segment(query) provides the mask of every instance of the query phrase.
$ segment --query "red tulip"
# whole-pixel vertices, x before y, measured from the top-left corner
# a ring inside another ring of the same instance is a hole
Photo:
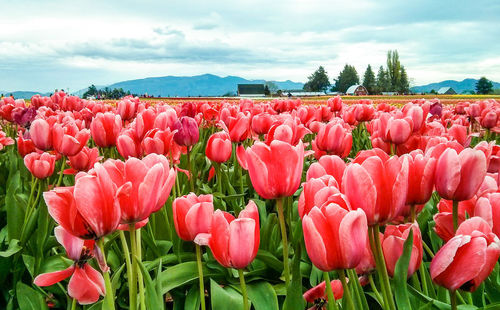
[[[24,163],[32,175],[39,179],[44,179],[52,175],[54,171],[56,156],[48,153],[38,153],[34,152],[29,154],[24,157]]]
[[[250,117],[245,114],[239,111],[235,117],[230,116],[224,122],[227,127],[230,138],[232,142],[237,143],[241,142],[247,139],[250,133],[250,121],[251,121]]]
[[[199,139],[199,132],[198,125],[195,119],[190,117],[184,116],[177,121],[174,126],[174,130],[178,130],[175,133],[173,138],[176,143],[182,146],[191,146],[197,143]]]
[[[393,277],[394,275],[396,264],[403,252],[404,243],[407,239],[411,229],[413,232],[413,242],[411,255],[408,270],[407,277],[410,278],[413,273],[419,268],[422,261],[423,252],[421,232],[417,223],[409,223],[395,226],[391,225],[386,226],[383,237],[381,241],[386,265],[389,276]]]
[[[135,139],[139,141],[143,139],[147,132],[154,128],[154,124],[156,116],[156,112],[149,108],[148,108],[138,114],[136,118],[130,127],[134,135]]]
[[[272,125],[267,134],[265,143],[269,145],[273,140],[278,140],[289,143],[293,145],[297,145],[305,135],[311,133],[309,129],[305,128],[300,122],[298,118],[287,117],[284,121],[277,121]]]
[[[369,225],[382,224],[390,221],[399,215],[400,211],[404,207],[408,190],[408,162],[406,158],[401,160],[396,156],[390,158],[384,153],[383,157],[375,156],[368,157],[362,161],[358,158],[346,168],[342,181],[342,191],[348,198],[354,210],[360,208],[365,211]],[[362,162],[359,164],[355,161]]]
[[[159,128],[160,130],[164,130],[168,129],[173,130],[173,128],[178,119],[175,109],[170,108],[166,110],[157,114],[157,115],[154,122],[154,128]]]
[[[333,122],[333,121],[321,126],[319,131],[313,143],[315,143],[318,149],[325,152],[330,155],[337,155],[344,158],[350,153],[352,145],[352,136],[350,132],[347,128],[347,125],[337,122]]]
[[[118,199],[116,197],[116,193],[117,187],[114,183],[111,176],[101,163],[97,163],[89,174],[81,173],[77,175],[74,188],[74,198],[77,210],[88,225],[88,230],[92,231],[96,239],[111,233],[116,230],[120,220],[121,213]]]
[[[74,156],[70,156],[68,157],[70,164],[74,171],[71,172],[82,171],[87,171],[93,168],[94,164],[98,162],[102,159],[97,148],[89,148],[85,146],[79,153]]]
[[[0,150],[1,150],[6,146],[14,144],[14,140],[11,138],[6,136],[5,132],[4,132],[0,130]]]
[[[134,118],[138,105],[138,101],[136,101],[129,99],[125,99],[125,98],[117,102],[117,111],[120,115],[123,120],[129,120],[133,118]]]
[[[208,140],[205,152],[207,157],[212,161],[219,163],[223,163],[230,159],[232,152],[232,144],[228,134],[223,131],[212,134]]]
[[[318,162],[312,163],[307,172],[306,179],[309,180],[312,178],[318,178],[324,175],[329,175],[333,176],[339,185],[341,186],[342,179],[346,165],[344,161],[338,156],[334,155],[326,155],[321,157]]]
[[[101,147],[108,147],[116,145],[116,140],[118,136],[122,129],[122,120],[120,116],[111,112],[107,112],[105,113],[97,113],[92,122],[90,126],[92,138],[97,145]]]
[[[492,231],[498,236],[500,236],[500,193],[490,193],[483,197],[480,197],[477,201],[474,212],[474,215],[482,218],[492,227]]]
[[[329,98],[327,101],[327,106],[334,112],[340,111],[342,109],[342,105],[343,103],[341,97],[337,95],[337,96],[333,98]]]
[[[274,122],[274,116],[268,113],[260,113],[262,114],[254,115],[252,118],[251,123],[252,131],[259,135],[263,135],[268,133],[269,130]]]
[[[408,193],[406,199],[406,204],[409,205],[425,204],[430,198],[432,194],[434,186],[434,179],[436,163],[436,159],[428,156],[424,156],[422,151],[412,151],[407,157],[409,166],[408,175]]]
[[[263,143],[258,142],[246,150],[246,158],[248,170],[253,187],[260,196],[266,199],[273,199],[283,197],[287,197],[293,195],[298,188],[300,183],[303,165],[304,149],[301,141],[296,147],[289,144],[278,140],[273,140],[269,146]]]
[[[328,296],[326,290],[326,282],[324,281],[310,289],[303,294],[303,298],[309,303],[315,303],[319,300],[328,300]],[[341,281],[339,279],[331,280],[331,285],[333,293],[335,300],[342,299],[344,291],[342,285]],[[318,309],[314,307],[310,309]]]
[[[434,229],[436,233],[442,240],[447,241],[452,238],[455,234],[453,225],[452,212],[452,204],[453,202],[449,200],[441,199],[437,206],[439,212],[435,214],[433,218],[435,223]],[[475,199],[471,199],[458,202],[458,225],[465,221],[467,217],[474,215],[475,203]]]
[[[299,198],[298,205],[298,211],[301,218],[306,214],[315,206],[321,207],[328,197],[335,194],[340,194],[336,180],[331,176],[325,175],[319,178],[313,178],[309,180],[303,184],[303,190]]]
[[[193,241],[198,234],[203,233],[209,233],[212,223],[212,216],[214,211],[212,195],[203,195],[197,196],[193,193],[175,199],[172,206],[174,223],[177,233],[182,240],[189,241]]]
[[[32,122],[30,129],[30,137],[34,144],[38,149],[46,151],[52,149],[52,128],[50,124],[44,119],[37,119]]]
[[[116,140],[116,145],[117,149],[121,156],[126,159],[130,157],[134,157],[139,158],[142,156],[143,152],[141,145],[141,141],[137,139],[132,128],[130,128],[121,132],[118,136]]]
[[[71,266],[64,270],[46,273],[38,275],[34,280],[34,284],[41,286],[50,286],[59,282],[71,276],[68,286],[68,294],[71,298],[75,298],[81,305],[91,304],[97,302],[100,296],[104,296],[106,293],[103,276],[90,265],[86,262],[93,257],[94,241],[89,240],[85,241],[72,235],[59,225],[54,229],[56,239],[65,249],[68,257],[74,261]]]
[[[195,239],[195,243],[209,246],[216,260],[223,266],[228,268],[230,267],[238,269],[242,269],[252,262],[257,254],[260,242],[259,216],[257,207],[253,201],[250,201],[244,210],[240,212],[239,216],[236,220],[231,214],[217,209],[213,215],[210,234],[198,234]]]
[[[499,116],[500,112],[492,109],[485,109],[481,114],[481,116],[480,123],[482,127],[489,129],[493,128],[497,126],[499,120]]]
[[[64,124],[55,123],[53,127],[52,137],[54,149],[61,154],[67,156],[73,156],[80,152],[82,148],[86,145],[90,135],[89,129],[84,129],[80,130],[74,122],[69,122]]]
[[[30,138],[25,138],[19,133],[17,140],[17,148],[20,155],[20,156],[24,158],[27,154],[37,151],[36,150],[35,146],[33,142]]]
[[[315,266],[323,271],[329,271],[341,269],[348,269],[356,267],[360,262],[363,256],[366,242],[368,228],[365,213],[361,210],[349,211],[334,203],[332,203],[319,208],[314,206],[308,214],[304,215],[302,222],[304,234],[304,239],[308,255]]]
[[[413,131],[413,121],[409,118],[402,118],[404,119],[391,118],[389,121],[387,131],[387,140],[392,143],[397,145],[405,143],[409,138]]]
[[[455,236],[451,239],[437,252],[430,265],[430,274],[433,281],[439,285],[453,291],[459,289],[472,292],[476,290],[479,286],[489,275],[492,271],[500,256],[500,241],[496,235],[492,233],[491,229],[487,222],[479,217],[472,217],[461,224],[457,230]]]
[[[436,189],[441,197],[445,199],[458,201],[467,200],[473,197],[479,188],[485,177],[487,168],[485,154],[478,150],[466,149],[458,154],[454,149],[447,149],[440,156],[436,166],[435,183]]]

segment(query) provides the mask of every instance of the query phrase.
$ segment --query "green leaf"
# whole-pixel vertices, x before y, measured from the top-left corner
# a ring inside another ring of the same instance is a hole
[[[407,280],[408,268],[411,256],[413,244],[413,230],[412,228],[404,244],[403,249],[403,253],[396,263],[394,274],[394,290],[396,303],[399,309],[411,309],[410,301],[409,301],[407,289]]]
[[[199,286],[195,283],[189,290],[186,296],[185,304],[184,306],[184,310],[198,310],[200,307],[200,299]]]
[[[411,286],[407,287],[409,293],[420,300],[421,301],[425,303],[431,302],[432,301],[435,308],[439,309],[440,310],[450,310],[451,306],[448,304],[429,297],[423,294]]]
[[[21,282],[17,282],[17,299],[19,306],[19,310],[35,310],[48,309],[43,296],[38,292],[29,286]]]
[[[168,268],[160,274],[162,290],[161,291],[162,295],[177,287],[190,283],[198,279],[197,262],[195,261],[191,261],[189,262],[181,263]],[[203,273],[205,278],[225,276],[218,271],[213,269],[208,269],[204,263],[203,265]]]
[[[19,244],[19,240],[15,239],[11,239],[8,247],[5,251],[0,251],[0,257],[9,257],[15,254],[21,250],[22,248]]]
[[[276,293],[273,287],[268,282],[260,281],[256,283],[251,283],[247,285],[247,289],[248,297],[254,306],[255,310],[270,310],[279,309],[278,301]]]
[[[269,267],[275,270],[280,273],[283,271],[283,262],[278,259],[273,255],[269,252],[264,250],[259,249],[256,258],[260,260],[264,263]]]
[[[32,256],[24,254],[22,254],[22,258],[27,270],[29,271],[29,272],[33,279],[34,277],[34,270],[35,258]]]
[[[212,309],[223,310],[234,310],[243,308],[243,299],[242,295],[237,292],[237,291],[230,287],[223,288],[218,285],[214,280],[210,279],[210,285],[211,301]]]
[[[125,265],[126,264],[122,264],[122,265],[118,270],[114,272],[112,278],[111,277],[112,286],[114,293],[118,289],[121,284],[121,279],[120,277],[122,272],[123,272]]]
[[[18,198],[16,194],[20,186],[20,172],[16,171],[12,177],[9,177],[5,200],[5,205],[7,212],[7,220],[8,234],[9,240],[16,239],[20,240],[21,231],[24,221],[24,213],[22,209],[18,203]]]
[[[144,280],[145,284],[146,302],[147,309],[163,309],[164,307],[161,297],[161,294],[159,297],[158,295],[154,284],[149,273],[146,269],[143,264],[140,260],[137,260],[138,265],[143,275]]]
[[[46,273],[50,272],[59,271],[67,268],[73,264],[73,261],[68,259],[63,255],[53,255],[55,256],[50,256],[45,259],[42,264],[40,268],[40,272],[38,273]]]
[[[291,270],[292,276],[292,280],[287,289],[287,293],[285,301],[283,306],[283,310],[291,309],[305,309],[304,303],[302,287],[302,277],[300,267],[300,260],[302,248],[302,242],[299,243],[295,244],[295,253],[292,262],[292,266]],[[293,234],[302,233],[302,225],[296,225],[296,230]]]

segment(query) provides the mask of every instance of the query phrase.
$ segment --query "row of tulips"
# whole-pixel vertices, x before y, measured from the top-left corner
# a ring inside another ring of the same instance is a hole
[[[257,102],[245,99],[236,104],[222,101],[202,101],[171,105],[157,101],[154,105],[129,96],[115,103],[84,100],[59,92],[50,97],[34,96],[29,103],[5,97],[0,103],[2,123],[0,160],[2,212],[0,238],[0,282],[4,288],[0,305],[8,309],[251,309],[443,309],[500,307],[500,189],[500,103],[492,99],[444,106],[437,100],[415,100],[399,107],[386,103],[375,104],[366,98],[354,105],[346,105],[339,96],[317,105],[303,104],[300,99]]]

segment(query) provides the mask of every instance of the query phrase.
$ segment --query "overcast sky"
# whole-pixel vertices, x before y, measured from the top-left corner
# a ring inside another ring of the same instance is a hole
[[[72,92],[92,84],[103,85],[125,80],[155,76],[176,75],[184,76],[210,73],[222,76],[235,75],[250,79],[306,81],[308,76],[322,64],[332,80],[346,63],[354,65],[361,76],[369,63],[377,70],[380,65],[385,65],[386,53],[389,49],[397,49],[414,86],[449,79],[478,78],[483,75],[495,81],[500,81],[500,1],[431,0],[421,1],[313,1],[309,0],[281,1],[277,0],[231,1],[152,0],[134,1],[123,0],[103,1],[20,0],[14,1],[0,0],[2,16],[0,20],[0,91],[25,90],[50,91],[56,88],[69,88]]]

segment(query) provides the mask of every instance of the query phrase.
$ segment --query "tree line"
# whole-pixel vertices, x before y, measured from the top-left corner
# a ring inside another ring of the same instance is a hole
[[[92,84],[88,89],[82,96],[82,98],[87,98],[92,97],[98,99],[119,99],[127,95],[131,95],[130,91],[126,91],[126,92],[121,88],[117,88],[111,89],[107,87],[98,90],[96,86]]]
[[[402,94],[406,94],[410,92],[409,79],[405,67],[400,62],[397,50],[392,51],[388,51],[386,67],[380,66],[376,77],[371,65],[368,65],[363,76],[363,82],[360,84],[360,79],[355,67],[347,63],[336,79],[334,79],[334,85],[331,84],[327,73],[323,67],[321,66],[310,76],[304,86],[304,91],[325,91],[329,90],[345,93],[349,87],[353,85],[362,84],[367,90],[369,94],[379,94],[383,92],[396,92]]]

